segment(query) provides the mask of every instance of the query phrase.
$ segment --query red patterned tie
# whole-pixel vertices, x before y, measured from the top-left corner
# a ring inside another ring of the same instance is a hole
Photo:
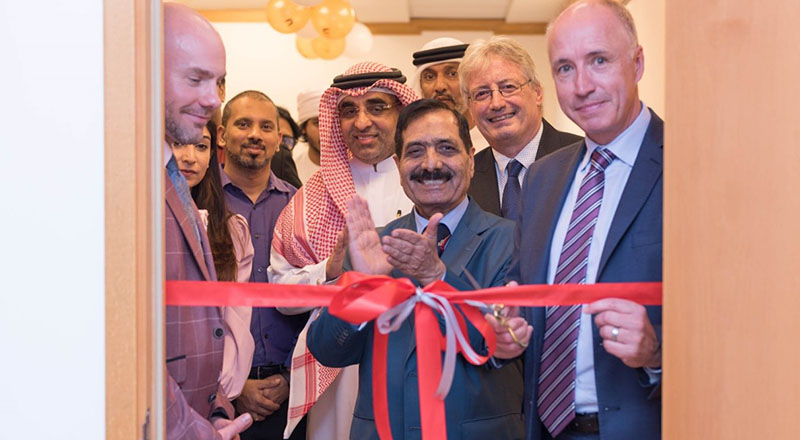
[[[575,418],[575,389],[577,340],[580,322],[581,305],[548,307],[546,311],[545,335],[541,358],[540,372],[538,384],[538,413],[543,424],[554,438]],[[594,229],[602,201],[604,185],[604,170],[616,158],[611,151],[597,148],[591,155],[591,166],[581,184],[562,248],[553,284],[586,283],[588,256]]]

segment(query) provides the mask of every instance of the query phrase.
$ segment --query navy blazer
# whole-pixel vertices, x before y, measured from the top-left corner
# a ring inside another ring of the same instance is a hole
[[[662,280],[662,217],[663,121],[651,110],[652,117],[608,233],[598,270],[596,282],[637,282]],[[581,141],[534,163],[525,179],[520,234],[526,240],[516,249],[509,277],[525,284],[547,284],[551,240],[566,197],[586,148],[585,142]],[[603,349],[597,326],[593,324],[594,360],[601,438],[619,440],[659,439],[661,435],[661,411],[660,384],[650,385],[644,370],[630,368]],[[536,403],[539,364],[544,336],[545,320],[544,308],[523,309],[523,315],[535,330],[529,347],[525,354],[525,416],[528,440],[549,438],[543,434]],[[647,307],[648,316],[661,340],[661,307]]]
[[[475,171],[467,193],[486,211],[499,216],[501,215],[501,208],[495,161],[491,148],[487,148],[475,154]],[[579,141],[581,137],[570,133],[558,131],[550,124],[542,118],[542,134],[536,156],[537,161],[541,158],[561,148]]]
[[[521,415],[523,391],[521,362],[516,361],[500,369],[484,366],[474,366],[458,355],[452,386],[445,400],[448,439],[523,439],[524,425]],[[470,200],[467,210],[449,240],[441,258],[448,268],[444,280],[460,290],[473,290],[462,270],[465,266],[483,287],[502,285],[510,264],[514,226],[512,222],[482,211],[474,201]],[[323,364],[335,367],[359,364],[359,389],[350,436],[353,440],[378,439],[373,412],[372,389],[373,324],[369,324],[362,330],[331,315],[324,309],[319,318],[311,324],[308,334],[308,346],[313,355]],[[415,335],[412,315],[396,332],[390,334],[387,364],[387,381],[391,432],[395,439],[421,439]],[[390,223],[381,231],[381,235],[389,235],[394,228],[416,230],[414,217],[411,213]],[[470,342],[485,355],[484,342],[471,327]],[[408,277],[396,270],[391,276]]]

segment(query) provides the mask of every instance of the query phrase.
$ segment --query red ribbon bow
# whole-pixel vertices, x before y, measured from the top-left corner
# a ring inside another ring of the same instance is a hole
[[[409,279],[396,279],[385,276],[369,276],[349,271],[341,277],[335,286],[283,285],[260,283],[207,282],[193,281],[167,281],[166,286],[166,303],[173,306],[328,307],[331,314],[354,324],[375,320],[411,299],[414,307],[422,436],[425,440],[446,439],[444,393],[437,392],[450,387],[448,383],[441,384],[443,374],[441,352],[448,349],[447,335],[438,339],[429,337],[432,333],[441,331],[434,307],[440,312],[457,303],[463,314],[485,339],[488,350],[487,356],[476,355],[463,341],[450,351],[462,353],[469,362],[475,365],[483,364],[493,355],[496,345],[494,332],[479,310],[466,301],[533,307],[583,304],[609,297],[631,300],[643,305],[661,305],[661,282],[545,285],[529,285],[493,288],[470,291],[458,291],[442,281],[437,281],[420,290]],[[373,353],[373,403],[377,430],[382,440],[392,439],[389,421],[386,376],[386,357],[388,345],[388,323],[375,325]],[[460,313],[454,313],[455,321],[445,325],[456,333],[467,334],[466,323]]]

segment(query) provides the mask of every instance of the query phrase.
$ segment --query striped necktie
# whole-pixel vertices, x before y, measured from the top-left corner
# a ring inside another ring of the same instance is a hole
[[[546,311],[545,332],[538,383],[538,413],[543,424],[554,438],[575,418],[575,391],[577,340],[580,322],[581,305],[548,307]],[[586,279],[589,249],[603,198],[604,180],[604,170],[616,158],[611,151],[597,148],[591,155],[591,166],[581,184],[561,251],[553,284],[584,284]]]
[[[449,228],[443,223],[439,223],[437,227],[437,249],[439,257],[442,255],[446,245],[451,235]]]

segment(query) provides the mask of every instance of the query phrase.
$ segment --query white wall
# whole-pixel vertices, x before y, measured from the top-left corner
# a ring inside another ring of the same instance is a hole
[[[244,90],[251,89],[261,90],[296,116],[296,96],[299,91],[309,88],[327,88],[334,77],[359,61],[376,61],[402,70],[410,81],[415,69],[412,63],[412,54],[433,38],[448,36],[467,42],[491,36],[490,32],[427,32],[420,35],[376,35],[371,53],[361,59],[342,57],[332,61],[304,59],[295,49],[295,36],[278,33],[266,23],[214,23],[225,43],[227,54],[227,94],[229,98]],[[645,73],[640,85],[640,97],[660,115],[664,116],[664,18],[665,0],[632,0],[628,6],[636,22],[640,40],[645,52]],[[566,117],[558,105],[546,51],[546,42],[543,35],[514,36],[531,54],[544,89],[543,116],[560,129],[582,134],[579,128]]]
[[[296,50],[293,36],[276,32],[266,23],[214,23],[225,43],[227,54],[227,97],[231,99],[236,93],[249,89],[261,90],[296,116],[296,96],[298,92],[308,88],[327,88],[335,76],[342,73],[350,66],[361,61],[375,61],[401,69],[410,81],[415,71],[412,61],[412,54],[433,38],[447,36],[470,42],[480,38],[488,38],[492,34],[487,32],[427,32],[420,35],[378,35],[374,37],[373,49],[368,55],[360,59],[341,57],[332,61],[304,59]],[[543,113],[548,120],[565,119],[558,106],[553,83],[549,72],[544,36],[514,36],[529,51],[537,67],[537,74],[542,81],[544,89]]]
[[[104,341],[104,284],[103,55],[102,2],[98,0],[71,2],[40,0],[0,2],[0,41],[4,41],[0,79],[4,89],[0,118],[3,128],[0,143],[3,157],[0,163],[0,284],[0,333],[2,340],[0,375],[4,398],[0,400],[0,439],[103,439],[105,430]]]
[[[643,48],[645,59],[645,71],[642,79],[639,84],[640,96],[644,102],[663,118],[665,114],[665,8],[666,0],[633,0],[627,6],[635,21],[640,44]]]

